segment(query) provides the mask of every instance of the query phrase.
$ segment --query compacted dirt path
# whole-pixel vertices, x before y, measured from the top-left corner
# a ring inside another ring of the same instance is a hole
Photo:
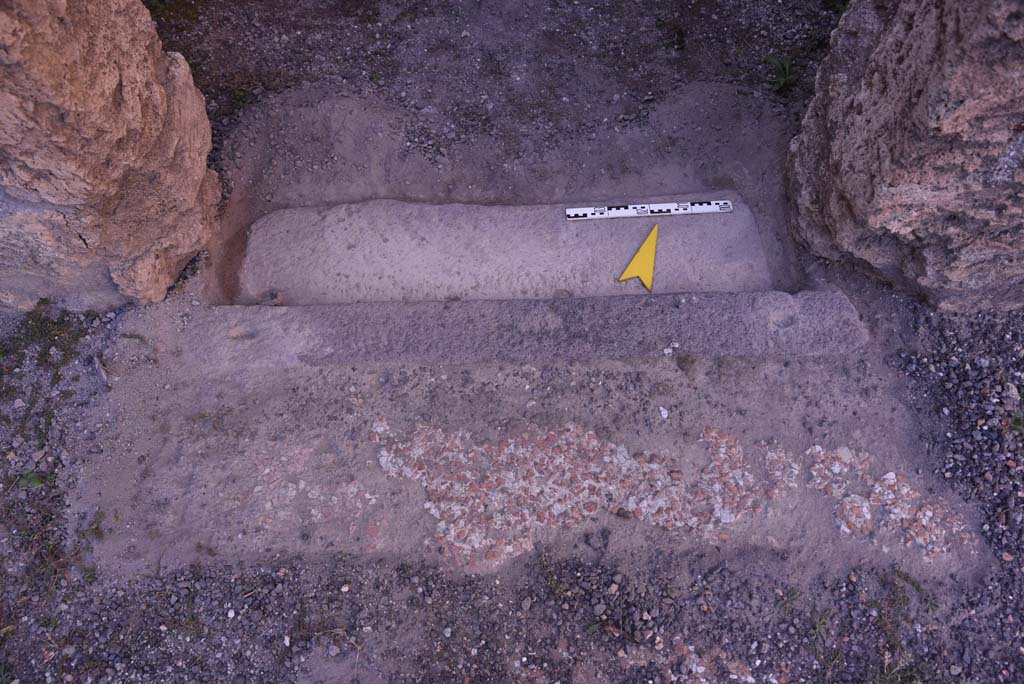
[[[989,481],[1011,492],[1015,480],[976,473],[965,487],[948,461],[962,429],[990,429],[945,397],[955,428],[930,412],[947,363],[926,357],[939,338],[942,357],[971,353],[940,335],[945,321],[853,274],[804,259],[788,237],[782,175],[785,153],[837,8],[810,2],[495,3],[253,2],[150,2],[167,47],[185,52],[208,99],[216,130],[214,162],[226,183],[222,234],[162,303],[103,316],[62,316],[43,307],[25,320],[5,322],[4,402],[6,455],[0,536],[5,575],[0,614],[0,682],[651,682],[1017,682],[1021,653],[1012,573],[1018,551],[1003,533],[1020,519],[1012,501],[972,498]],[[566,223],[564,207],[664,199],[731,199],[734,214],[667,220],[654,295],[615,279],[654,222],[648,218]],[[1007,420],[991,427],[1013,431],[1009,366],[996,375]],[[984,365],[993,375],[1019,358],[1009,346]]]

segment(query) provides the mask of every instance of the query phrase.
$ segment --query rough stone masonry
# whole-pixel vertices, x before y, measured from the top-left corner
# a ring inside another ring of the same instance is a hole
[[[193,84],[188,65],[180,54],[163,52],[149,13],[139,0],[9,0],[0,4],[0,305],[24,308],[45,296],[74,308],[109,308],[130,299],[146,302],[161,299],[185,263],[203,246],[213,229],[219,190],[217,175],[205,166],[212,139],[202,95]]]
[[[814,98],[792,146],[789,163],[789,193],[794,204],[794,233],[816,254],[835,259],[851,259],[867,265],[887,279],[921,293],[946,310],[965,310],[974,307],[1016,308],[1024,305],[1024,42],[1024,3],[1018,0],[901,0],[892,4],[873,0],[853,0],[832,37],[830,54],[819,69]]]

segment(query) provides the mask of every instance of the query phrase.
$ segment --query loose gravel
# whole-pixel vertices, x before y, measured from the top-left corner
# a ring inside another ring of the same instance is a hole
[[[599,128],[635,125],[680,82],[718,81],[756,88],[781,103],[801,101],[812,93],[816,62],[824,52],[843,3],[817,0],[692,0],[545,2],[470,3],[457,0],[396,2],[364,0],[266,0],[240,8],[234,0],[147,0],[166,48],[183,53],[191,66],[196,83],[206,96],[217,147],[224,133],[237,122],[238,112],[264,95],[304,84],[327,85],[353,95],[373,95],[408,112],[413,119],[406,133],[410,148],[435,158],[452,146],[484,135],[508,157],[561,142],[568,136],[588,136]]]
[[[975,681],[1009,682],[1024,679],[1024,633],[1020,624],[1024,609],[1024,423],[1020,391],[1024,386],[1024,314],[991,312],[968,316],[953,316],[924,312],[918,322],[920,349],[902,353],[893,362],[906,374],[927,425],[932,427],[935,470],[963,497],[980,505],[985,519],[981,531],[998,566],[980,587],[963,596],[960,607],[961,621],[954,627],[955,649],[962,661],[955,666]]]

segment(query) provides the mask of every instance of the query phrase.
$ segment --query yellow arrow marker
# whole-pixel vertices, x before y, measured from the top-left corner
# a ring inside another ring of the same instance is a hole
[[[632,259],[619,278],[619,283],[635,277],[639,279],[649,292],[652,291],[659,224],[656,224],[635,254]]]

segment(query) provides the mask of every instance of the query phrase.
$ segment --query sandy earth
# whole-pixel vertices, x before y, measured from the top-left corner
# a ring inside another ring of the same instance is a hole
[[[74,557],[59,581],[34,585],[11,521],[0,528],[7,572],[28,588],[2,604],[3,648],[19,681],[440,682],[961,682],[972,672],[953,635],[976,614],[961,597],[991,592],[987,518],[935,473],[932,431],[891,359],[915,340],[916,306],[855,275],[803,259],[787,235],[781,163],[834,11],[812,2],[496,3],[253,2],[242,12],[230,2],[150,2],[167,46],[184,51],[210,101],[218,141],[213,159],[226,184],[222,234],[163,303],[124,311],[103,321],[79,375],[93,389],[59,416],[61,465],[42,486],[4,485],[25,506],[36,506]],[[735,200],[735,216],[673,219],[657,295],[613,282],[648,223],[561,223],[563,207],[709,194]],[[764,56],[792,54],[795,82],[779,90]],[[462,272],[451,248],[467,240],[488,252]],[[537,236],[572,230],[572,241],[601,238],[581,253]],[[570,283],[547,269],[523,286],[523,263],[565,267]],[[430,262],[409,246],[416,238],[438,246]],[[11,464],[36,457],[20,445]],[[526,225],[530,240],[508,235]]]
[[[319,209],[278,210],[262,218],[250,227],[240,281],[239,302],[299,305],[382,301],[441,301],[457,299],[488,300],[572,298],[645,293],[642,287],[623,287],[617,279],[656,224],[659,228],[652,292],[660,293],[774,290],[760,231],[748,207],[726,191],[718,191],[713,199],[729,201],[733,210],[723,213],[567,221],[565,205],[499,206],[412,203],[378,200]],[[677,197],[673,201],[705,201],[701,196]]]
[[[119,318],[120,336],[103,357],[108,389],[82,417],[89,433],[69,440],[71,452],[94,454],[75,465],[68,522],[76,530],[102,520],[89,554],[100,578],[118,585],[210,564],[333,564],[342,555],[380,578],[409,563],[460,581],[518,582],[534,573],[521,564],[539,555],[546,564],[574,563],[587,556],[575,549],[598,545],[600,562],[622,576],[683,577],[655,559],[719,555],[741,569],[767,553],[771,576],[802,595],[817,596],[822,576],[844,577],[854,568],[896,568],[935,591],[949,591],[955,582],[974,582],[991,562],[981,546],[977,513],[922,470],[924,446],[879,342],[888,335],[853,317],[808,316],[800,321],[812,338],[818,325],[843,329],[837,340],[774,353],[688,353],[686,317],[669,307],[660,318],[678,321],[681,343],[635,344],[627,334],[611,352],[587,326],[604,327],[600,311],[568,322],[573,351],[568,356],[557,338],[534,334],[529,361],[502,362],[504,345],[452,344],[447,354],[426,365],[416,345],[374,346],[376,354],[345,352],[346,326],[330,307],[208,307],[199,303],[196,283],[164,304],[138,309]],[[719,658],[696,650],[670,624],[639,630],[635,646],[612,649],[614,665],[593,654],[568,670],[575,681],[613,681],[643,664],[696,673]],[[421,681],[387,653],[400,632],[387,631],[349,650],[316,651],[302,681],[338,681],[356,666],[384,681]],[[725,660],[760,681],[780,681],[789,665],[726,651]],[[613,599],[560,609],[622,630],[623,619],[593,613]],[[460,335],[460,327],[423,321],[423,336]],[[360,325],[362,335],[377,324],[386,340],[393,320],[369,318]],[[482,616],[465,607],[451,609],[478,632]],[[501,320],[502,302],[466,302],[440,306],[490,307]],[[528,626],[519,647],[547,632]],[[467,654],[464,673],[484,663]],[[673,662],[657,656],[672,643]],[[429,638],[419,637],[413,650],[428,648]],[[725,307],[714,298],[708,305],[713,313]],[[428,619],[427,631],[446,629]],[[422,619],[414,607],[405,618]]]
[[[237,274],[245,254],[245,230],[256,220],[275,210],[300,207],[324,209],[341,204],[384,199],[442,204],[531,205],[560,202],[567,206],[648,201],[657,198],[721,192],[741,198],[768,239],[759,238],[776,289],[793,290],[798,281],[791,244],[785,232],[781,170],[788,138],[783,117],[757,92],[741,87],[699,82],[687,84],[661,102],[648,105],[644,126],[615,124],[528,151],[506,152],[482,135],[450,145],[443,157],[428,157],[408,143],[408,131],[416,120],[408,112],[373,99],[344,97],[323,89],[306,89],[269,98],[242,114],[243,121],[230,136],[223,151],[229,195],[225,206],[223,239],[211,247],[213,279],[207,296],[216,302],[237,297]]]
[[[872,347],[821,356],[822,348],[765,356],[695,358],[665,342],[640,352],[626,343],[618,361],[602,347],[578,346],[566,365],[560,352],[534,348],[535,363],[497,365],[451,352],[444,364],[420,365],[404,348],[370,359],[331,351],[348,326],[322,322],[323,342],[305,343],[309,327],[282,308],[266,308],[271,322],[240,311],[201,310],[183,301],[129,314],[122,322],[122,339],[104,359],[111,389],[86,420],[95,427],[89,441],[103,450],[79,472],[71,519],[101,511],[116,523],[96,546],[97,560],[113,574],[152,572],[201,560],[208,554],[251,561],[279,553],[318,555],[336,550],[418,560],[439,556],[455,572],[495,569],[504,560],[532,551],[539,541],[578,527],[608,526],[612,546],[628,557],[648,543],[685,548],[701,542],[745,546],[761,542],[789,556],[806,584],[824,568],[840,569],[855,559],[893,560],[929,574],[973,567],[978,549],[970,509],[929,493],[935,485],[915,473],[913,420],[895,399],[887,371],[870,362]],[[585,316],[573,332],[586,340],[588,325],[603,326],[600,316]],[[451,327],[441,324],[430,335],[444,335]]]

